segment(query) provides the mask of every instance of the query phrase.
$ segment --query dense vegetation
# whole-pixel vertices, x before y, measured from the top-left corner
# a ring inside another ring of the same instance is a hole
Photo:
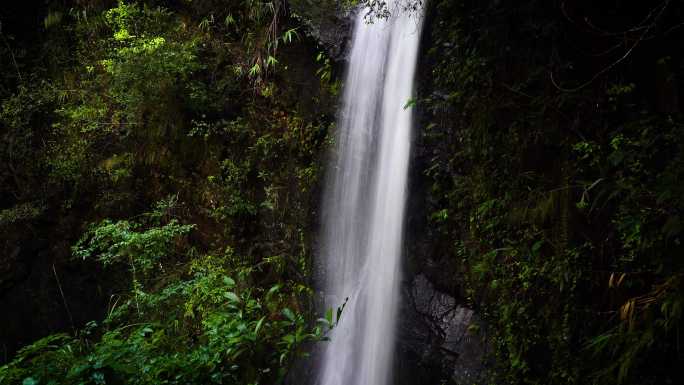
[[[29,288],[29,296],[39,296],[47,308],[56,301],[58,311],[31,314],[36,331],[22,329],[20,313],[2,327],[5,366],[0,367],[0,384],[95,383],[177,384],[240,383],[272,383],[282,378],[305,342],[323,338],[333,319],[314,322],[310,310],[311,228],[323,149],[327,147],[333,84],[309,73],[332,71],[310,40],[303,40],[294,16],[280,3],[246,0],[229,2],[213,1],[148,2],[78,1],[57,2],[41,9],[11,5],[2,20],[0,138],[0,226],[3,258],[0,284],[7,289],[27,279],[39,281],[42,288]],[[13,353],[17,343],[25,343],[50,331],[59,331]],[[96,297],[84,305],[80,297]],[[51,317],[69,321],[55,325]],[[11,310],[3,306],[4,319]]]
[[[451,285],[460,285],[460,294],[485,316],[495,360],[492,376],[497,383],[565,384],[674,384],[683,381],[677,365],[682,362],[680,331],[684,307],[684,265],[679,255],[682,238],[684,128],[681,99],[683,62],[681,46],[684,9],[677,1],[651,2],[531,1],[517,2],[435,1],[431,10],[421,86],[424,129],[420,138],[420,168],[428,204],[426,241],[433,245],[432,256],[443,269],[449,265]]]
[[[308,342],[324,339],[335,318],[330,311],[321,320],[313,309],[312,258],[325,149],[329,148],[339,84],[336,65],[307,33],[312,18],[324,18],[338,7],[333,1],[186,0],[166,1],[62,0],[36,6],[11,1],[0,10],[0,277],[3,318],[0,325],[0,384],[268,384],[281,382],[294,361],[306,354]],[[681,329],[684,306],[684,264],[677,255],[681,246],[684,187],[684,121],[682,117],[684,7],[678,2],[517,1],[406,1],[406,7],[427,6],[416,108],[419,115],[411,209],[409,264],[480,312],[485,320],[481,334],[492,349],[490,384],[681,384]],[[367,0],[378,16],[388,16],[383,1]],[[426,260],[440,268],[430,273]]]

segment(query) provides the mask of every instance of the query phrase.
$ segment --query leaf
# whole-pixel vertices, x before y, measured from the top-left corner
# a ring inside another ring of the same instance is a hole
[[[328,323],[328,325],[332,325],[333,319],[333,311],[332,306],[330,309],[329,307],[325,314],[325,318]]]
[[[265,297],[266,301],[269,302],[272,296],[279,291],[281,286],[278,284],[277,284],[270,288]]]
[[[585,191],[588,191],[592,189],[598,185],[598,184],[604,180],[604,178],[600,178],[595,181],[589,186],[585,188]]]
[[[239,303],[241,302],[239,297],[233,292],[226,292],[224,295],[229,301],[235,303]]]
[[[290,29],[285,32],[283,36],[283,41],[289,43],[291,43],[293,39],[293,37],[298,37],[298,35],[296,31],[296,28],[292,29]]]
[[[273,56],[271,56],[269,55],[266,62],[266,67],[274,67],[277,63],[278,65],[278,60]]]
[[[620,311],[620,317],[623,321],[631,318],[633,314],[634,310],[634,305],[635,301],[634,299],[630,299],[621,306]]]
[[[288,334],[282,337],[283,341],[287,342],[289,344],[294,344],[296,340],[294,335],[292,334]]]
[[[288,308],[284,308],[282,311],[282,314],[289,320],[293,322],[295,321],[295,315],[292,310]]]
[[[262,317],[257,323],[257,324],[254,330],[254,334],[257,335],[259,332],[261,328],[266,317]]]
[[[606,333],[608,334],[603,334],[596,337],[590,340],[587,346],[593,350],[595,354],[600,352],[602,350],[608,345],[615,335],[610,333]]]
[[[336,323],[338,323],[340,322],[340,318],[346,305],[349,298],[347,297],[342,305],[343,306],[341,306],[337,308],[336,319]]]
[[[532,247],[532,251],[533,255],[539,255],[539,252],[544,242],[543,240],[538,240],[540,241],[535,242],[533,246]]]
[[[250,68],[249,73],[250,77],[254,77],[259,74],[261,73],[261,66],[257,63],[256,63]]]
[[[235,282],[232,278],[225,276],[224,275],[223,280],[224,284],[229,287],[233,287],[235,286]]]

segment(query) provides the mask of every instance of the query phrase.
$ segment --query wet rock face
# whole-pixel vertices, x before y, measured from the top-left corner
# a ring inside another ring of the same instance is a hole
[[[306,34],[313,38],[333,61],[338,62],[344,61],[348,52],[352,26],[352,19],[347,11],[335,0],[289,0],[290,11],[304,23]]]
[[[402,303],[398,341],[397,384],[472,384],[482,382],[485,369],[486,346],[481,335],[482,323],[476,314],[472,310],[462,306],[452,297],[437,290],[424,274],[420,274],[406,282],[403,288],[404,299]]]

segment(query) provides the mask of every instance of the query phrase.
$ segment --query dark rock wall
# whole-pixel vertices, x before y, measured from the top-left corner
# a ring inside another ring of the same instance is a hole
[[[399,326],[397,346],[398,358],[396,383],[405,385],[446,383],[461,384],[471,384],[483,382],[485,376],[487,345],[483,341],[482,322],[473,310],[463,306],[453,297],[438,291],[425,275],[419,274],[405,281]]]

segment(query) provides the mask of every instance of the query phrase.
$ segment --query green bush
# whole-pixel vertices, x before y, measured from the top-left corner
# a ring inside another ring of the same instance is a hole
[[[44,338],[22,349],[11,362],[0,368],[0,384],[97,384],[114,383],[137,384],[248,384],[271,383],[284,377],[290,364],[302,354],[301,346],[308,342],[321,340],[332,325],[332,320],[321,320],[319,326],[312,327],[302,313],[297,310],[297,302],[290,285],[279,284],[262,288],[254,280],[261,267],[234,263],[238,259],[229,248],[222,256],[198,255],[191,249],[182,247],[184,237],[195,226],[181,225],[172,218],[167,223],[156,225],[135,222],[106,220],[92,227],[74,247],[74,258],[94,258],[106,266],[124,265],[131,275],[133,284],[130,292],[117,297],[108,311],[108,316],[99,327],[93,322],[74,337],[58,334]],[[158,212],[148,215],[151,223],[160,216]]]

